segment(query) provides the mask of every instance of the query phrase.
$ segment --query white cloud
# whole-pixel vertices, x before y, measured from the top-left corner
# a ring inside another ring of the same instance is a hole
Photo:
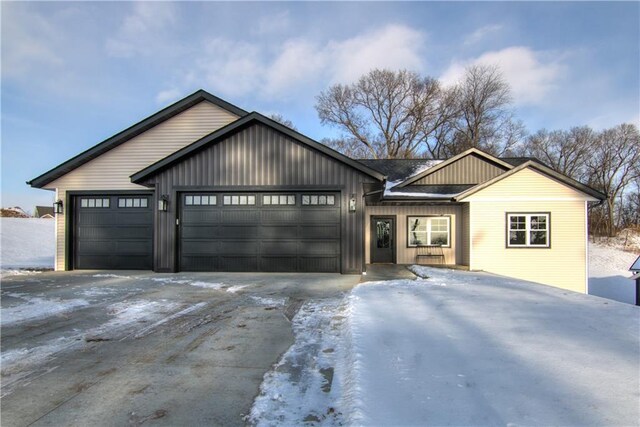
[[[310,89],[315,90],[329,83],[350,83],[373,68],[408,69],[420,71],[424,69],[423,55],[425,36],[422,32],[403,25],[390,25],[377,30],[357,35],[351,38],[320,43],[304,38],[292,38],[285,41],[276,49],[256,43],[219,38],[212,39],[206,42],[201,59],[197,61],[196,67],[184,72],[184,84],[193,87],[206,82],[209,88],[225,96],[239,97],[249,94],[266,98],[275,96],[292,97],[303,92],[308,96]]]
[[[491,25],[487,25],[477,29],[477,30],[470,34],[465,38],[464,44],[468,45],[477,43],[488,36],[492,34],[501,31],[504,25],[498,24],[493,24]]]
[[[454,61],[441,77],[444,84],[451,84],[457,82],[462,77],[465,67],[472,65],[497,65],[501,70],[505,79],[511,87],[515,104],[528,104],[532,105],[544,103],[550,93],[552,93],[566,73],[566,66],[561,62],[562,58],[533,50],[527,47],[510,47],[497,51],[487,52],[474,59],[462,61]]]
[[[125,16],[117,32],[114,36],[107,39],[106,44],[106,51],[110,56],[128,58],[138,55],[153,54],[160,49],[165,51],[176,47],[168,45],[171,39],[170,33],[176,24],[177,20],[178,9],[173,2],[134,2],[131,13]]]

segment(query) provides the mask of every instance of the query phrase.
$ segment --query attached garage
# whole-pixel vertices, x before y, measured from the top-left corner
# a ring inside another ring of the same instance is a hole
[[[316,192],[302,192],[194,193],[184,193],[180,195],[181,208],[179,219],[179,248],[180,254],[179,269],[185,271],[340,272],[340,193]]]
[[[152,196],[148,194],[97,194],[73,196],[73,269],[136,269],[149,270],[153,268],[153,225]]]

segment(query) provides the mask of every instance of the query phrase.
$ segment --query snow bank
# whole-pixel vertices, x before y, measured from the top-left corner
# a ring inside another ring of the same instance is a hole
[[[631,304],[635,304],[635,282],[629,279],[631,273],[628,269],[639,254],[624,251],[615,245],[590,243],[589,248],[589,294],[622,302]]]
[[[340,395],[340,386],[333,381],[336,352],[339,342],[340,325],[343,319],[339,314],[339,300],[326,300],[315,302],[309,302],[303,305],[293,320],[293,329],[295,336],[295,343],[283,356],[273,370],[266,374],[258,396],[255,401],[248,419],[251,424],[259,426],[286,425],[341,425],[342,415],[335,407]]]
[[[54,219],[12,218],[1,217],[0,222],[0,265],[2,269],[33,268],[53,268],[54,264],[55,242]]]

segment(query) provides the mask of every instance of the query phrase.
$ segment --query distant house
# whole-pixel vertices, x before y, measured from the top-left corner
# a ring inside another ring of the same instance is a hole
[[[145,119],[29,182],[31,186],[54,191],[65,212],[56,215],[57,239],[56,269],[147,269],[162,272],[193,271],[254,271],[363,273],[369,263],[433,263],[462,266],[583,292],[587,282],[587,204],[604,199],[602,194],[529,158],[497,158],[474,148],[447,160],[354,160],[256,112],[250,113],[201,90]]]
[[[34,210],[34,217],[39,218],[54,218],[54,211],[52,206],[36,206]]]

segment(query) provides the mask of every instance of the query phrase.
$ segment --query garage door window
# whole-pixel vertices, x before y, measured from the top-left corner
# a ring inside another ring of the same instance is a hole
[[[81,208],[109,208],[110,206],[110,199],[108,198],[82,198],[81,201]]]
[[[217,197],[214,195],[186,195],[185,198],[185,205],[217,205]]]
[[[148,199],[145,197],[142,198],[138,197],[133,197],[129,198],[118,198],[118,208],[148,208]]]
[[[335,195],[322,195],[306,194],[302,196],[302,205],[331,205],[331,206],[335,205]]]
[[[263,195],[263,205],[296,205],[295,195]]]
[[[255,205],[255,195],[225,195],[223,198],[223,205]]]

